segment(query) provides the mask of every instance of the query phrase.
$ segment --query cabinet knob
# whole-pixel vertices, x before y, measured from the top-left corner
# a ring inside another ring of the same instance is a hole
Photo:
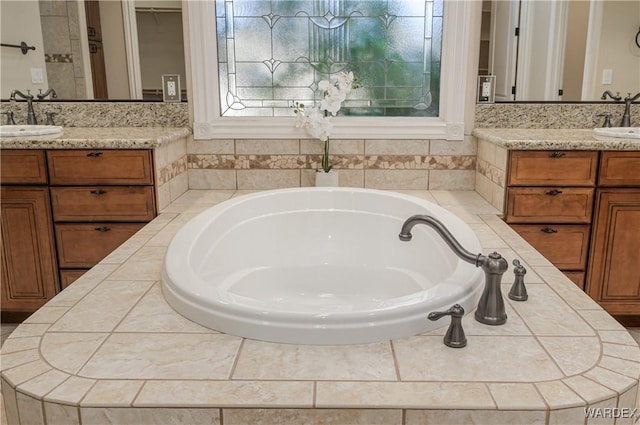
[[[556,196],[563,193],[561,190],[554,189],[552,190],[546,191],[545,194],[551,196]]]
[[[97,227],[93,230],[101,232],[106,232],[111,231],[111,228],[110,228],[106,226],[101,226],[103,227]]]
[[[102,195],[107,193],[107,191],[102,189],[98,189],[94,190],[91,190],[90,193],[96,195]]]
[[[547,227],[544,228],[540,230],[543,232],[549,234],[553,234],[558,232],[557,230]]]
[[[96,158],[94,157],[99,157],[104,153],[100,151],[94,151],[87,154],[87,157],[91,157]]]

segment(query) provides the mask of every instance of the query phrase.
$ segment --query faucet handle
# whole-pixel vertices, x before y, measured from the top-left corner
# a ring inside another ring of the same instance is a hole
[[[528,298],[528,296],[524,282],[524,276],[526,273],[526,268],[522,266],[519,260],[514,259],[512,263],[514,266],[514,271],[515,279],[513,284],[508,295],[511,300],[518,301],[526,301]]]
[[[45,111],[46,119],[46,125],[55,125],[53,118],[56,114],[55,112],[47,111],[46,113]]]
[[[460,304],[455,304],[445,312],[432,312],[427,315],[429,320],[434,321],[446,316],[451,316],[451,321],[448,329],[444,337],[444,344],[449,347],[454,348],[462,348],[466,346],[467,342],[461,321],[464,314],[464,309]]]
[[[602,127],[612,127],[611,119],[612,115],[611,113],[604,113],[600,114],[597,114],[598,117],[604,117],[604,121]]]
[[[6,112],[1,112],[2,115],[6,115],[6,120],[5,124],[8,125],[14,125],[16,124],[14,118],[14,112],[12,111],[4,111]]]

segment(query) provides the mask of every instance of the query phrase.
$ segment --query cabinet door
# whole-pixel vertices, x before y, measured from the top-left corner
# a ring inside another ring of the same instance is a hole
[[[590,267],[587,280],[587,293],[611,314],[640,314],[640,257],[638,244],[640,240],[640,189],[598,189],[596,197],[595,225],[593,235],[590,260]]]
[[[1,298],[3,311],[32,312],[39,308],[58,292],[58,275],[55,258],[48,188],[41,187],[2,187],[0,192],[1,204],[1,232],[0,236],[2,273]]]

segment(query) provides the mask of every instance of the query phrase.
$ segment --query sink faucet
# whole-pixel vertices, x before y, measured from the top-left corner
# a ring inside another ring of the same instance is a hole
[[[412,237],[411,230],[416,224],[424,224],[435,230],[460,259],[481,268],[485,274],[485,286],[477,307],[475,314],[476,321],[489,325],[500,325],[506,322],[507,317],[501,290],[501,278],[508,268],[508,263],[499,253],[494,252],[486,256],[482,254],[474,254],[463,248],[442,222],[428,215],[415,215],[408,218],[402,226],[399,236],[400,241],[410,241]]]
[[[630,127],[630,109],[632,102],[636,101],[640,96],[640,92],[631,97],[631,93],[628,93],[628,96],[624,99],[625,103],[625,109],[620,125],[622,127]]]
[[[39,100],[43,100],[44,99],[48,96],[51,95],[51,98],[57,98],[57,94],[55,90],[53,88],[49,88],[45,93],[42,93],[42,89],[39,89],[39,93],[37,96]]]
[[[607,96],[611,98],[613,100],[617,102],[618,102],[623,99],[618,91],[615,96],[613,95],[611,91],[608,90],[604,92],[601,97],[601,100],[606,100]]]
[[[17,96],[27,100],[27,109],[28,107],[27,116],[27,124],[36,125],[37,121],[33,106],[33,100],[34,96],[30,94],[30,90],[27,90],[27,96],[18,90],[12,90],[9,100],[15,101]]]

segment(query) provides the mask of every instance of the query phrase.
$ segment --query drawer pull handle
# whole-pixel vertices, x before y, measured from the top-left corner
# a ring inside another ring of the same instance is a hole
[[[93,230],[101,232],[106,232],[111,231],[111,228],[104,226],[100,227],[97,227]]]
[[[553,234],[558,232],[557,230],[546,227],[546,228],[541,229],[542,232],[549,234]]]
[[[107,193],[107,191],[100,189],[96,189],[98,190],[91,190],[90,193],[96,195],[102,195]]]
[[[554,158],[560,158],[565,156],[567,154],[564,152],[555,151],[551,153],[550,152],[549,157]]]
[[[87,154],[87,157],[93,157],[91,158],[99,157],[104,153],[100,151],[94,151]]]
[[[563,193],[561,190],[553,189],[554,190],[546,191],[545,194],[551,196],[556,196]]]

